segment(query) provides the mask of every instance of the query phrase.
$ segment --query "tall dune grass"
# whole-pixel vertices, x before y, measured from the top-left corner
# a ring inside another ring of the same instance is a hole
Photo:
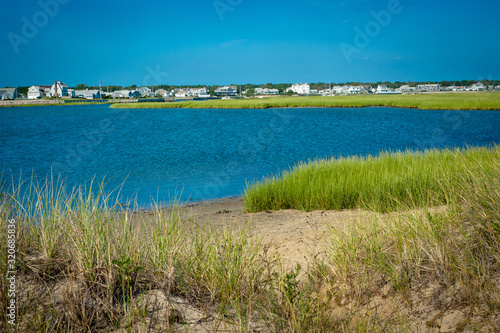
[[[344,304],[366,304],[360,308],[376,308],[376,300],[381,297],[394,306],[393,313],[382,320],[376,312],[370,314],[366,322],[381,331],[385,331],[384,326],[393,321],[405,331],[437,331],[450,328],[441,323],[447,312],[455,313],[451,323],[457,331],[495,332],[499,328],[500,318],[500,160],[481,161],[474,170],[468,169],[453,181],[455,185],[449,195],[449,204],[446,210],[435,212],[428,208],[416,210],[412,206],[402,207],[400,212],[385,216],[370,215],[368,219],[361,221],[352,221],[342,230],[332,228],[325,244],[329,258],[323,263],[323,276],[337,293],[337,302]],[[425,308],[432,313],[426,322],[418,324],[419,311]],[[367,311],[359,311],[357,315],[364,316]],[[417,313],[411,314],[413,307]]]
[[[111,108],[202,108],[225,109],[259,109],[293,107],[365,107],[372,106],[446,110],[500,110],[500,93],[496,92],[490,93],[454,93],[432,94],[402,95],[366,95],[332,96],[287,97],[238,99],[224,100],[191,101],[169,102],[164,103],[152,102],[127,104],[119,103],[113,104]]]
[[[430,150],[423,152],[407,152],[382,153],[378,156],[324,159],[299,164],[291,170],[247,186],[244,197],[246,210],[252,212],[267,210],[298,209],[307,211],[314,210],[337,210],[361,207],[382,212],[394,210],[401,206],[420,206],[446,204],[453,180],[467,171],[487,162],[500,161],[500,146],[489,148],[478,148],[447,150]]]
[[[271,256],[249,230],[220,232],[215,229],[180,219],[180,210],[176,206],[169,210],[154,208],[150,214],[137,214],[119,205],[105,193],[102,183],[68,190],[64,183],[51,178],[41,183],[33,178],[26,181],[14,181],[8,186],[4,180],[0,201],[0,271],[7,272],[7,220],[14,218],[16,222],[16,247],[17,293],[16,326],[9,325],[7,316],[0,317],[2,331],[13,332],[76,332],[125,330],[135,332],[138,326],[149,332],[188,330],[193,323],[186,323],[185,314],[178,309],[177,300],[183,300],[192,311],[202,311],[207,318],[214,318],[212,326],[233,331],[248,331],[252,327],[281,327],[285,332],[291,324],[288,320],[291,309],[282,310],[284,299],[274,300],[272,310],[264,306],[272,295],[282,295],[283,284],[297,283],[281,266],[279,257]],[[10,301],[7,293],[9,284],[4,274],[0,281],[0,307],[5,310]],[[169,303],[143,302],[149,292],[163,295]]]

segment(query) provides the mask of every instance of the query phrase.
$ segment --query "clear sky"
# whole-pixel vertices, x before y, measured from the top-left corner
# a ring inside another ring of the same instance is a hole
[[[500,79],[500,1],[496,0],[433,0],[351,0],[332,1],[320,0],[282,0],[278,1],[248,0],[115,1],[73,0],[10,1],[0,0],[0,86],[21,86],[50,84],[55,80],[61,80],[71,86],[81,83],[97,86],[101,80],[103,85],[204,84],[225,84],[301,82],[392,81],[422,81]]]

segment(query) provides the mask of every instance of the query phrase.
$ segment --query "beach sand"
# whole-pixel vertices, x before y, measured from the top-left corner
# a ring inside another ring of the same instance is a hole
[[[245,213],[243,198],[239,197],[199,202],[186,205],[181,212],[181,220],[190,221],[201,226],[211,226],[221,231],[228,230],[250,230],[257,240],[261,240],[263,245],[268,245],[271,250],[276,250],[285,264],[294,267],[299,264],[305,269],[313,258],[320,256],[324,253],[323,239],[327,235],[329,227],[343,228],[344,223],[362,218],[366,218],[367,214],[372,214],[359,209],[338,211],[319,211],[305,212],[296,210],[267,211],[256,213]]]

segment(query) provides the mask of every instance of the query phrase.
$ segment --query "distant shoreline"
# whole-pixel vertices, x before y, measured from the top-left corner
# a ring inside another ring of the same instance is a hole
[[[0,107],[29,107],[52,106],[65,106],[78,105],[111,104],[115,102],[111,102],[91,101],[93,100],[85,101],[67,101],[57,102],[54,100],[10,100],[8,101],[0,101]]]
[[[223,100],[217,99],[198,101],[182,101],[118,103],[117,101],[66,101],[57,103],[52,100],[26,100],[0,101],[0,107],[16,107],[86,105],[109,104],[111,108],[140,109],[155,108],[214,109],[259,109],[282,108],[316,108],[321,107],[332,108],[390,107],[395,108],[433,110],[500,110],[500,92],[470,92],[468,93],[448,93],[400,94],[343,95],[339,96],[283,96],[271,98],[252,98]]]
[[[226,100],[217,100],[197,101],[137,103],[131,104],[112,104],[110,108],[173,108],[216,109],[254,109],[287,108],[326,107],[358,108],[365,107],[388,107],[412,109],[447,110],[500,110],[500,93],[496,92],[486,93],[477,93],[457,94],[457,93],[402,95],[359,95],[337,96],[312,96],[265,98],[232,99]]]

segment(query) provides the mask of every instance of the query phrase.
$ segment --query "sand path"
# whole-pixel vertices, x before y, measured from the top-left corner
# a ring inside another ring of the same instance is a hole
[[[256,238],[262,240],[263,245],[269,245],[271,249],[276,249],[285,263],[293,267],[299,264],[305,269],[313,257],[322,255],[324,250],[322,242],[328,234],[329,227],[342,228],[344,224],[367,215],[360,209],[337,211],[318,211],[306,212],[295,210],[269,211],[254,213],[243,213],[244,206],[243,198],[231,198],[190,204],[185,207],[181,215],[184,220],[190,220],[200,225],[209,225],[221,230],[239,230],[250,227]]]

